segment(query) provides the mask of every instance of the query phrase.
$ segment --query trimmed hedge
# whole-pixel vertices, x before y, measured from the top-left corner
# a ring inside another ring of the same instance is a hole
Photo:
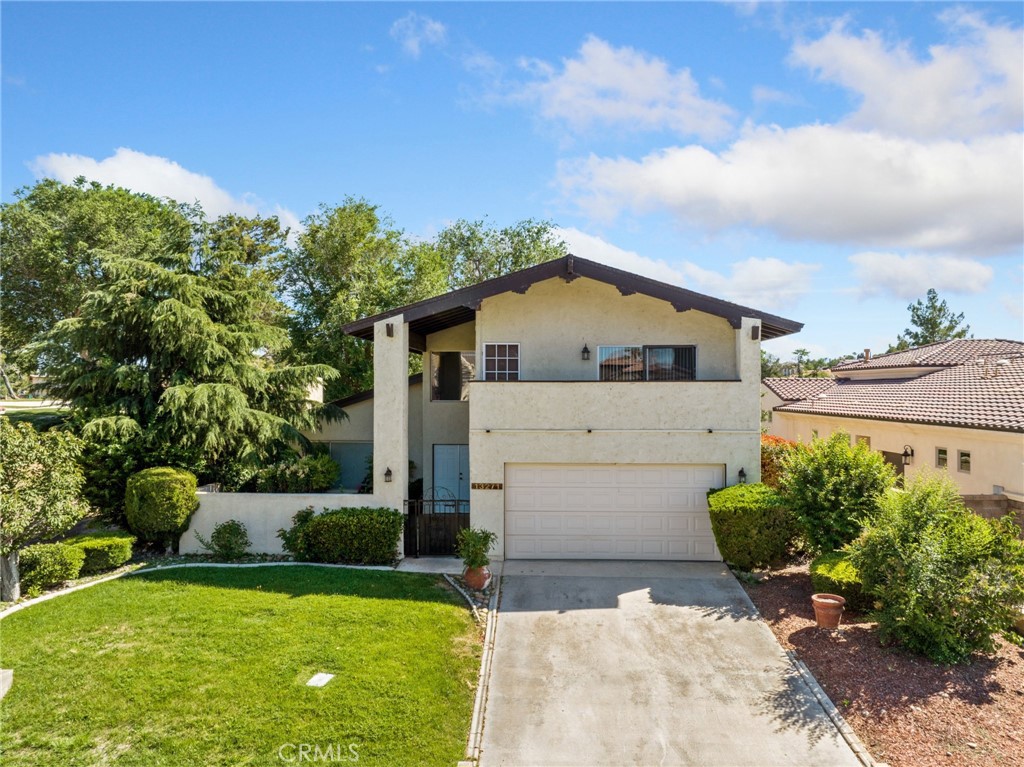
[[[863,584],[856,569],[850,561],[847,553],[842,550],[819,555],[811,563],[809,568],[812,583],[815,593],[829,593],[844,597],[850,609],[863,612],[871,609],[874,601],[863,589]]]
[[[195,530],[195,537],[203,548],[209,551],[217,558],[229,561],[238,560],[246,554],[251,544],[246,527],[241,521],[230,519],[215,526],[209,540],[204,539],[199,532]]]
[[[176,544],[179,536],[187,529],[190,517],[199,506],[196,477],[189,472],[171,467],[158,467],[143,470],[131,476],[127,483],[125,502],[127,520],[132,531],[145,540]]]
[[[64,543],[81,550],[84,555],[84,562],[81,569],[81,575],[89,575],[115,569],[128,562],[132,555],[132,548],[137,538],[127,533],[115,532],[97,532],[67,539]]]
[[[359,564],[392,564],[396,560],[398,543],[403,526],[404,516],[396,509],[366,507],[335,509],[324,508],[321,514],[315,515],[311,506],[293,516],[293,527],[289,530],[278,530],[278,536],[283,540],[283,547],[299,560],[319,562]]]
[[[761,438],[761,483],[775,489],[779,489],[784,468],[784,462],[791,452],[807,448],[799,443],[776,436],[764,434]]]
[[[33,593],[78,577],[86,555],[79,548],[62,543],[29,545],[19,553],[19,566],[21,582],[27,592]]]
[[[744,571],[784,562],[799,532],[799,525],[794,515],[786,508],[782,497],[771,488],[762,483],[737,485],[708,492],[708,503],[712,526],[719,550],[725,560]]]

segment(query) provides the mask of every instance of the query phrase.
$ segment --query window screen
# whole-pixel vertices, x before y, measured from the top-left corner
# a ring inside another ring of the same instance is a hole
[[[695,380],[696,360],[696,348],[692,346],[644,346],[646,375],[647,381],[672,381]]]
[[[491,381],[518,381],[520,368],[519,343],[486,343],[484,347],[484,380]]]
[[[644,380],[643,350],[641,346],[598,346],[599,381],[637,381]]]

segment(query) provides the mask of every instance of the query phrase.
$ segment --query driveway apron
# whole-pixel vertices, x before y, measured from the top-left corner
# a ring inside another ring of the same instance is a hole
[[[853,767],[860,764],[728,569],[717,563],[614,562],[512,562],[505,562],[481,749],[481,766],[698,765],[702,767]]]

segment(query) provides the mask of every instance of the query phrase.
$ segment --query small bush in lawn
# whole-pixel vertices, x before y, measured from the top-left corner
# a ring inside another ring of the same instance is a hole
[[[850,608],[859,611],[871,610],[873,600],[865,592],[858,572],[850,561],[848,553],[841,551],[824,553],[813,560],[809,568],[813,588],[816,593],[829,593],[844,597]]]
[[[143,540],[168,543],[175,547],[178,537],[187,529],[190,517],[199,506],[196,477],[189,472],[169,467],[160,467],[143,470],[131,476],[127,483],[125,503],[127,521],[131,529]]]
[[[257,472],[247,485],[257,492],[281,493],[322,492],[333,488],[341,469],[328,454],[319,454],[306,456],[292,463],[283,463],[267,467]]]
[[[403,515],[395,509],[366,507],[323,510],[321,514],[315,516],[311,507],[295,515],[291,531],[279,530],[278,535],[284,543],[284,548],[301,560],[321,562],[363,564],[392,564],[395,560],[404,519]]]
[[[799,529],[796,519],[786,507],[782,497],[770,487],[760,483],[736,485],[708,493],[708,503],[712,527],[719,550],[726,561],[745,571],[785,561]]]
[[[772,435],[761,435],[761,483],[775,489],[779,489],[785,459],[792,451],[806,448],[799,443]]]
[[[209,540],[204,539],[196,530],[195,536],[203,548],[213,553],[215,557],[229,561],[238,559],[245,555],[251,543],[245,526],[242,522],[230,519],[215,526]]]
[[[135,537],[127,533],[113,532],[98,532],[67,539],[64,543],[79,549],[84,553],[84,561],[81,571],[81,575],[89,575],[115,569],[131,560],[133,544],[137,541]]]
[[[50,544],[37,544],[27,547],[20,552],[20,564],[21,582],[30,595],[44,589],[78,577],[86,555],[79,548],[62,543],[52,543]]]
[[[851,445],[849,436],[840,430],[826,440],[815,439],[808,449],[793,450],[784,459],[780,487],[787,506],[793,511],[800,523],[811,549],[816,553],[838,550],[858,536],[866,520],[876,512],[880,498],[895,482],[894,471],[879,453],[862,444]]]
[[[1024,603],[1024,543],[1011,517],[990,522],[976,515],[962,503],[957,485],[946,474],[925,474],[908,481],[903,492],[889,491],[882,500],[880,511],[849,549],[851,562],[861,575],[865,590],[876,599],[875,616],[883,641],[893,640],[938,662],[961,662],[977,651],[992,652],[995,648],[993,635],[1001,633],[1013,642],[1009,629],[1019,604]]]

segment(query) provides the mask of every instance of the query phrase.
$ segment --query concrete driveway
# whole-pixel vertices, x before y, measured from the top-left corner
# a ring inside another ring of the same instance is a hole
[[[481,766],[657,765],[846,767],[860,764],[726,567],[715,563],[608,562],[505,562],[481,749]]]

